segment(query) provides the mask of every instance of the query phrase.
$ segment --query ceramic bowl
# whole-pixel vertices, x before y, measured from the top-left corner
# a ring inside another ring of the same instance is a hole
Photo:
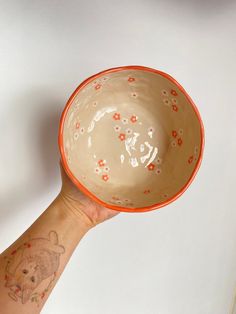
[[[182,86],[167,74],[157,70],[140,66],[126,66],[103,71],[89,78],[79,85],[68,101],[61,117],[59,136],[59,144],[63,167],[75,185],[96,202],[114,210],[135,212],[146,211],[159,208],[172,202],[185,191],[193,179],[199,167],[202,157],[204,141],[203,125],[198,110]]]

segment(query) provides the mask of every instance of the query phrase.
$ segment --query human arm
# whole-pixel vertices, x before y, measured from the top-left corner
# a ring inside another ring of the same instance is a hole
[[[103,207],[92,201],[76,188],[66,175],[61,167],[62,181],[62,187],[60,193],[56,198],[42,214],[17,240],[0,255],[0,308],[2,314],[10,314],[14,313],[23,314],[34,314],[39,313],[64,269],[73,252],[82,238],[88,231],[99,223],[116,215],[118,212]]]

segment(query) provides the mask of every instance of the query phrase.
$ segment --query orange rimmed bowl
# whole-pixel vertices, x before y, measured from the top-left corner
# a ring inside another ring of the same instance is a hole
[[[201,162],[204,143],[204,132],[202,120],[196,107],[191,99],[181,85],[168,74],[154,69],[141,66],[124,66],[106,70],[90,77],[80,84],[69,99],[61,117],[59,133],[59,145],[63,167],[70,178],[78,188],[95,201],[104,206],[119,211],[136,212],[152,210],[166,205],[178,198],[188,187],[196,174]]]

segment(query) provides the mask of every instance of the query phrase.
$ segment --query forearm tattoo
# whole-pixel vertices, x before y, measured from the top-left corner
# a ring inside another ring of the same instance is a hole
[[[54,231],[50,231],[47,238],[33,238],[23,244],[11,252],[9,256],[6,256],[5,279],[5,285],[9,290],[8,294],[15,302],[19,301],[23,304],[29,301],[35,302],[39,305],[40,301],[43,299],[55,280],[60,261],[60,257],[65,251],[64,246],[60,245],[58,241],[58,234]]]

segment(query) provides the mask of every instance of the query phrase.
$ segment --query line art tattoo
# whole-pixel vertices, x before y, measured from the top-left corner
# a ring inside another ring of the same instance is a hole
[[[38,305],[48,291],[51,287],[56,277],[60,261],[60,257],[65,251],[64,246],[60,245],[58,241],[58,234],[54,231],[50,231],[47,238],[33,238],[26,242],[10,253],[10,255],[5,257],[6,261],[5,274],[5,285],[9,290],[8,295],[15,301],[20,301],[23,305],[30,300]]]

